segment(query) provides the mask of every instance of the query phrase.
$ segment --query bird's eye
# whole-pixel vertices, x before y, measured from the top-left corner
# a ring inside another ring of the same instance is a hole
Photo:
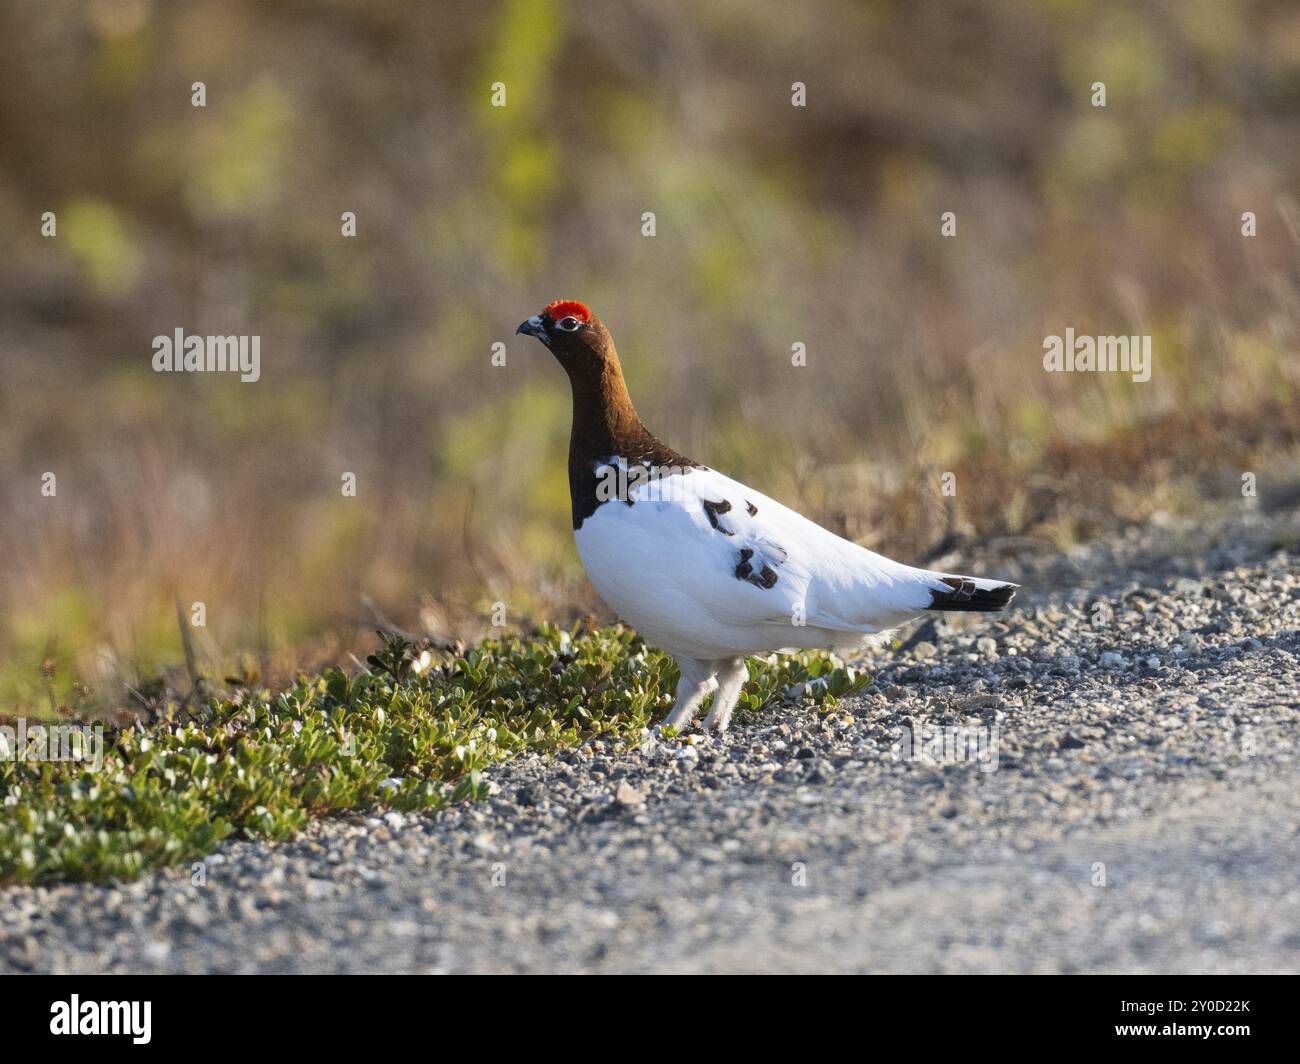
[[[566,316],[558,322],[558,327],[565,331],[576,331],[581,326],[581,322],[576,318],[572,316]]]

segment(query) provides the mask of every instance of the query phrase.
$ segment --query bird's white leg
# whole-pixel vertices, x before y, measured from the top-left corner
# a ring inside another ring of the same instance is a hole
[[[688,727],[705,697],[715,685],[714,676],[716,663],[679,657],[677,661],[681,677],[677,687],[675,705],[663,723],[683,730]]]
[[[704,728],[723,732],[728,727],[734,707],[737,703],[744,684],[748,678],[744,657],[737,657],[720,663],[717,674],[718,686],[711,709],[704,722]]]

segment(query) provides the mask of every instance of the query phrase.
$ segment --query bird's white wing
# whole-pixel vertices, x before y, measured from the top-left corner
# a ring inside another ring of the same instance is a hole
[[[782,547],[787,557],[775,573],[784,570],[800,593],[807,623],[814,627],[854,631],[870,631],[893,627],[930,606],[934,592],[951,590],[940,579],[939,574],[904,565],[844,539],[780,503],[716,472],[708,471],[699,482],[701,489],[743,496],[745,504],[737,520],[737,536],[771,542]]]

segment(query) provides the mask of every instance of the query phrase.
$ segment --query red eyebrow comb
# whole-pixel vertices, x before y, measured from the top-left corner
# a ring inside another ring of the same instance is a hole
[[[592,316],[588,307],[581,302],[573,300],[556,300],[545,307],[541,314],[549,317],[553,320],[558,320],[564,317],[571,316],[583,322],[589,322]]]

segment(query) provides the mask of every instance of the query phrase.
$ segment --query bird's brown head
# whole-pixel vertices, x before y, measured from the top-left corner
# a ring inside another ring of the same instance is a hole
[[[539,314],[529,318],[518,326],[517,332],[535,337],[548,347],[571,377],[591,376],[599,378],[608,363],[617,364],[617,356],[611,337],[602,322],[594,316],[586,305],[576,300],[556,300],[545,307]]]
[[[573,394],[573,418],[569,452],[569,478],[575,530],[599,503],[597,469],[616,456],[633,465],[691,468],[697,464],[665,446],[645,428],[634,409],[610,333],[585,304],[572,300],[556,300],[518,326],[517,333],[534,336],[547,346],[568,374]]]

